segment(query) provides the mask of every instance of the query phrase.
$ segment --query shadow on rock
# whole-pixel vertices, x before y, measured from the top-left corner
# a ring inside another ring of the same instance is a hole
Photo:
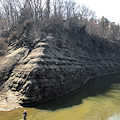
[[[93,79],[89,80],[86,84],[86,85],[81,88],[78,89],[66,95],[50,100],[46,102],[40,103],[36,105],[34,104],[33,106],[38,109],[48,110],[52,110],[53,111],[59,109],[70,107],[81,104],[83,100],[84,99],[88,97],[94,97],[100,95],[105,95],[105,93],[112,89],[113,89],[113,84],[119,84],[120,82],[120,77],[119,73],[115,73],[117,74],[113,74],[102,77],[100,77]]]

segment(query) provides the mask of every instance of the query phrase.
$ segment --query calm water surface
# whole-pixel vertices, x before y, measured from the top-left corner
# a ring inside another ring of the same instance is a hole
[[[103,77],[90,80],[84,87],[73,92],[69,94],[59,98],[50,101],[46,103],[43,103],[34,107],[29,108],[25,108],[12,111],[8,112],[0,112],[0,120],[21,120],[22,118],[22,114],[24,109],[26,109],[28,114],[27,120],[120,120],[120,73],[115,73],[117,74],[114,74]]]

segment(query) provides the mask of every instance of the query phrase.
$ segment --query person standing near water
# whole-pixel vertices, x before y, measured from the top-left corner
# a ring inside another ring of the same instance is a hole
[[[24,110],[23,115],[23,120],[27,120],[27,114],[26,110]]]

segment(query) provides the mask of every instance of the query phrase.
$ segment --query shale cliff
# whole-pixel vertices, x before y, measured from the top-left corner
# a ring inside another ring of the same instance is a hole
[[[32,26],[27,25],[25,26],[18,29],[20,30],[15,30],[11,32],[7,39],[9,45],[7,53],[0,57],[0,89],[1,91],[0,98],[2,102],[6,99],[8,102],[7,104],[12,106],[13,103],[22,104],[27,104],[29,103],[47,100],[67,93],[85,84],[87,80],[100,75],[104,75],[115,71],[120,70],[120,46],[119,42],[115,42],[108,40],[102,39],[96,36],[90,35],[86,32],[84,27],[72,27],[68,26],[63,28],[58,28],[47,31],[47,32],[43,31],[33,37],[32,34]]]

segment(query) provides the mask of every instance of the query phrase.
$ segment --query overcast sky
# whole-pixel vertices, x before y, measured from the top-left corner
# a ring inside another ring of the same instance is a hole
[[[120,23],[120,0],[74,0],[79,4],[84,4],[85,6],[90,8],[91,9],[95,12],[97,17],[100,18],[103,16],[107,18],[109,20],[113,22],[119,23],[118,22]]]

